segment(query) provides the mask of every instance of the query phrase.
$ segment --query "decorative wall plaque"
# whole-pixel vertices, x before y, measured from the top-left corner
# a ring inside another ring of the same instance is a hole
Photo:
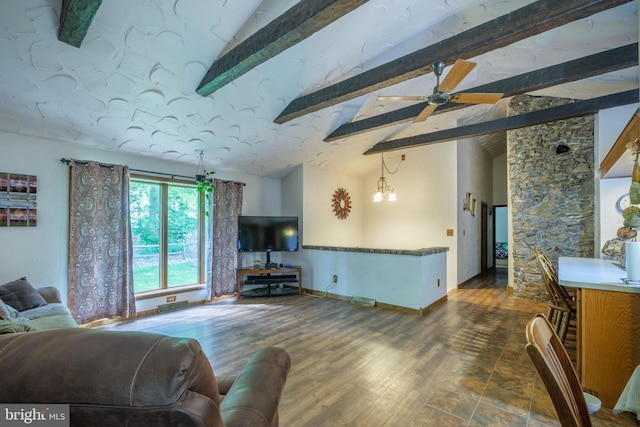
[[[0,172],[0,226],[37,226],[37,220],[36,197],[37,193],[37,177],[32,175],[16,174]]]
[[[351,208],[351,202],[350,197],[347,191],[342,188],[338,188],[333,195],[332,201],[333,211],[336,216],[341,220],[345,219],[349,216]]]

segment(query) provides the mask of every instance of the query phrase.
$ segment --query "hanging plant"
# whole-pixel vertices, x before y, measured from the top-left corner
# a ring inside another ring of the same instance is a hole
[[[204,166],[204,151],[200,149],[199,154],[199,162],[197,168],[196,167],[195,179],[197,183],[197,189],[199,193],[204,193],[206,203],[203,207],[202,203],[200,206],[205,208],[205,216],[209,217],[209,213],[208,209],[211,204],[212,196],[213,191],[215,187],[212,177],[215,173],[214,171],[207,171]]]
[[[204,204],[205,210],[205,216],[209,217],[209,211],[208,209],[211,204],[212,196],[215,185],[213,181],[212,176],[216,173],[213,171],[208,171],[203,169],[202,174],[196,174],[197,188],[198,192],[204,194],[206,200],[206,204]]]

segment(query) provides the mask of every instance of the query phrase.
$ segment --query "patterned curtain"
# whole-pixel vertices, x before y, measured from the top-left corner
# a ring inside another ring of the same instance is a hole
[[[135,298],[133,288],[132,265],[132,243],[129,219],[129,170],[127,166],[113,165],[105,165],[94,162],[70,161],[71,175],[70,186],[69,260],[68,275],[69,279],[68,300],[69,307],[80,325],[99,319],[122,317],[126,318],[135,315]]]
[[[212,213],[211,232],[208,247],[208,255],[209,265],[206,284],[206,297],[209,301],[215,296],[230,295],[236,292],[236,270],[238,259],[237,243],[238,219],[241,213],[244,183],[224,181],[220,179],[214,179],[213,206],[208,207]]]

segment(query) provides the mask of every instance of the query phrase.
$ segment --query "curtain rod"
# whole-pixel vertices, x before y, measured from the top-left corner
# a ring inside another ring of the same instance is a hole
[[[60,162],[69,165],[72,163],[77,163],[81,164],[86,165],[90,163],[89,161],[85,161],[73,159],[60,158]],[[107,164],[99,162],[95,162],[99,165],[97,166],[108,168],[112,168],[116,165],[111,164]]]
[[[166,176],[173,178],[184,178],[195,181],[195,177],[169,173],[135,169],[128,169],[132,172],[146,173],[151,174]],[[60,161],[68,165],[75,162],[75,163],[88,164],[88,161],[78,161],[80,160],[62,158]],[[234,180],[223,180],[224,183],[234,183],[241,184],[246,187],[246,183],[233,181]],[[105,164],[98,162],[99,166],[106,167],[113,167],[113,165]]]

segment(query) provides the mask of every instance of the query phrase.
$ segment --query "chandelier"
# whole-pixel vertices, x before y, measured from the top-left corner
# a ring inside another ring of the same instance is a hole
[[[387,167],[385,163],[383,153],[381,153],[381,175],[377,183],[377,191],[373,198],[373,202],[381,202],[382,200],[393,201],[397,200],[394,190],[388,184],[384,175],[385,170],[390,174],[394,174],[398,170],[391,172]]]

